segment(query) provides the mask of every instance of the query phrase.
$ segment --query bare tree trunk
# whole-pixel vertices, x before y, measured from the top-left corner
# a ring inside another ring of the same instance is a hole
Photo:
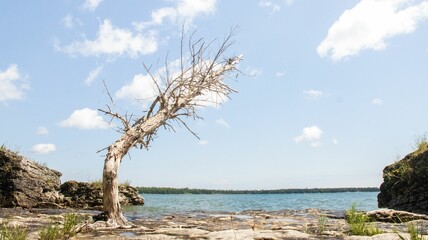
[[[108,147],[108,152],[105,160],[103,172],[103,211],[107,218],[108,225],[115,227],[127,227],[133,225],[123,216],[120,204],[118,185],[119,187],[118,178],[118,170],[122,159],[128,152],[130,148],[134,146],[139,139],[144,137],[146,133],[151,133],[164,123],[167,119],[167,115],[163,112],[157,114],[145,122],[135,126],[127,130],[120,139]]]
[[[104,213],[108,219],[107,223],[110,225],[115,227],[120,226],[122,227],[131,225],[123,215],[121,209],[119,197],[118,184],[118,171],[120,163],[122,159],[127,153],[130,147],[134,144],[133,139],[129,135],[125,134],[117,141],[113,144],[109,146],[107,155],[105,160],[103,172],[103,207]]]
[[[103,209],[108,224],[113,227],[124,227],[132,225],[123,215],[121,210],[118,189],[118,171],[122,158],[127,154],[131,147],[138,146],[148,148],[160,126],[174,130],[171,122],[175,122],[185,127],[193,134],[197,136],[187,125],[182,118],[199,118],[197,111],[198,107],[208,104],[221,104],[223,100],[235,91],[223,82],[224,78],[237,71],[236,66],[242,59],[242,55],[224,59],[223,54],[232,43],[230,40],[233,30],[211,59],[204,56],[208,54],[208,47],[212,44],[207,44],[201,39],[193,43],[191,35],[189,42],[190,57],[186,60],[181,51],[181,71],[178,76],[171,75],[168,70],[168,64],[166,64],[166,78],[153,76],[150,72],[150,68],[145,66],[148,73],[156,86],[158,93],[145,114],[136,118],[125,116],[111,111],[109,105],[107,111],[99,109],[103,113],[121,121],[124,127],[120,128],[124,133],[121,138],[109,146],[104,165],[103,174]],[[183,37],[181,47],[183,52]]]

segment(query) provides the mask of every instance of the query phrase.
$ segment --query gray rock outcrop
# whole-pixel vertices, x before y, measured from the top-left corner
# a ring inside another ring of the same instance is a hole
[[[383,171],[383,177],[384,181],[380,187],[380,192],[378,196],[378,206],[397,210],[401,210],[415,213],[428,214],[428,145],[424,145],[423,147],[405,157],[401,160],[386,167]]]
[[[67,181],[61,185],[60,191],[64,196],[64,205],[68,207],[83,209],[94,209],[101,210],[103,203],[103,195],[101,186],[98,184],[83,182],[71,181]],[[119,186],[119,196],[121,205],[144,205],[144,200],[138,193],[137,189],[133,187],[129,186]]]
[[[48,168],[32,161],[12,151],[2,148],[0,151],[0,207],[14,207],[19,206],[28,208],[33,207],[46,202],[56,204],[62,203],[62,197],[59,192],[60,186],[60,179],[61,173],[57,171]]]
[[[2,147],[0,150],[0,207],[10,208],[12,207],[35,208],[61,208],[66,207],[84,209],[101,210],[103,203],[103,196],[102,189],[100,184],[72,181],[68,181],[61,185],[60,178],[62,174],[59,172],[32,161],[16,153]],[[119,197],[122,205],[144,205],[144,200],[138,193],[136,188],[129,186],[119,186]]]

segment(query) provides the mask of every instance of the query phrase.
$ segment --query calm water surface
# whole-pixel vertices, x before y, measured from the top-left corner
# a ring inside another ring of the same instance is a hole
[[[124,210],[127,215],[152,216],[158,216],[167,214],[196,212],[200,211],[207,212],[238,212],[246,210],[261,210],[272,211],[288,209],[291,210],[302,210],[310,208],[315,208],[329,210],[340,211],[348,209],[353,203],[357,203],[357,208],[361,210],[372,210],[377,209],[377,196],[378,192],[348,192],[344,193],[309,193],[287,194],[233,194],[229,195],[217,194],[200,195],[196,194],[144,194],[145,206],[139,206],[125,207]]]

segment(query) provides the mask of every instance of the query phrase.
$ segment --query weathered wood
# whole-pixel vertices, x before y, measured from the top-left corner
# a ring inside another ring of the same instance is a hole
[[[109,146],[104,165],[103,176],[103,208],[108,220],[109,225],[114,226],[128,226],[129,223],[123,215],[119,201],[118,190],[118,171],[121,161],[131,148],[139,145],[143,147],[148,148],[159,127],[163,126],[167,128],[172,128],[171,121],[175,121],[185,126],[192,134],[196,135],[186,124],[182,118],[189,117],[194,119],[199,117],[197,114],[197,108],[213,101],[217,104],[221,104],[217,99],[211,100],[209,96],[213,94],[219,97],[227,98],[234,90],[224,83],[224,78],[230,73],[237,71],[236,65],[240,62],[243,56],[237,56],[230,58],[224,58],[223,54],[231,44],[232,31],[220,46],[218,50],[212,58],[205,55],[208,53],[207,46],[202,39],[194,42],[190,38],[189,43],[190,58],[187,61],[191,66],[184,66],[185,61],[183,56],[181,56],[181,72],[172,79],[168,69],[165,77],[157,78],[150,73],[150,68],[145,66],[147,71],[156,85],[158,93],[151,104],[146,114],[136,119],[131,123],[129,119],[117,113],[113,112],[109,106],[107,110],[99,110],[107,115],[122,122],[123,135],[116,142]]]

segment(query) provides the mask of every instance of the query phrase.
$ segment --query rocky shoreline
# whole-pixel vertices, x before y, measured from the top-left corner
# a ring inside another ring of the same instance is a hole
[[[349,227],[345,220],[344,212],[334,212],[315,209],[301,210],[287,210],[271,212],[263,211],[248,211],[233,213],[203,212],[195,212],[183,214],[166,215],[157,217],[143,217],[128,215],[134,225],[134,228],[124,229],[119,228],[113,229],[107,227],[104,222],[93,222],[92,217],[100,212],[95,211],[64,209],[37,209],[3,208],[0,211],[0,224],[12,227],[20,227],[28,229],[27,239],[39,239],[40,231],[52,224],[61,225],[65,214],[73,213],[79,215],[82,220],[77,229],[77,235],[69,239],[114,239],[118,240],[137,239],[396,239],[400,240],[400,235],[410,240],[407,229],[407,223],[394,223],[393,217],[400,213],[402,217],[407,216],[411,223],[422,228],[425,234],[424,239],[428,239],[428,216],[390,210],[378,210],[367,214],[380,218],[371,224],[375,224],[383,233],[372,236],[349,236]]]
[[[173,214],[151,217],[128,213],[127,216],[134,226],[130,228],[113,228],[102,221],[94,221],[102,206],[102,192],[100,183],[89,183],[70,181],[61,184],[61,173],[34,162],[7,149],[0,149],[0,240],[17,239],[12,237],[4,237],[5,232],[15,229],[24,230],[26,235],[25,239],[40,239],[40,234],[47,229],[62,230],[61,239],[115,239],[119,240],[136,239],[293,239],[393,239],[401,240],[406,239],[428,240],[428,184],[428,142],[423,147],[399,161],[385,168],[383,176],[384,180],[378,196],[379,206],[398,209],[403,211],[385,209],[355,214],[364,219],[360,227],[371,229],[357,233],[352,230],[353,226],[349,223],[349,213],[346,218],[344,212],[313,209],[301,210],[286,210],[269,212],[260,210],[231,213],[213,212],[192,212],[184,214]],[[136,188],[125,185],[119,187],[119,197],[122,205],[144,205],[144,200],[138,193]],[[71,214],[80,221],[73,226],[73,236],[65,234],[65,221]],[[410,225],[416,230],[416,236],[411,237]],[[357,234],[374,236],[355,236]],[[57,237],[48,239],[60,239]]]

